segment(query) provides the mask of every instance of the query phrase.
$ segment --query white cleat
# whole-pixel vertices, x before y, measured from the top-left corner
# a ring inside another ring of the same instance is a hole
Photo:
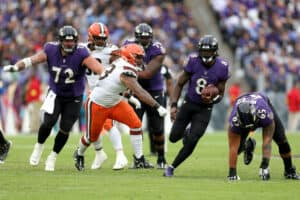
[[[91,166],[91,169],[99,169],[103,163],[107,158],[107,156],[103,149],[102,149],[98,151],[96,151],[95,158]]]
[[[30,157],[29,161],[30,165],[35,166],[37,166],[39,164],[41,156],[43,152],[44,146],[44,144],[41,144],[37,143],[34,145],[34,149]]]
[[[47,159],[45,163],[45,171],[54,171],[55,169],[56,156],[53,156],[51,153],[47,158]]]
[[[123,152],[121,154],[117,155],[116,161],[112,169],[115,170],[120,170],[124,168],[128,165],[128,161],[126,157]]]

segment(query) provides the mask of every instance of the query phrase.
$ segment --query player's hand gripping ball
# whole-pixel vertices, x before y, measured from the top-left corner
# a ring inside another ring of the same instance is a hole
[[[215,85],[211,84],[209,84],[209,85],[202,89],[201,94],[202,99],[204,103],[213,103],[213,99],[219,94],[219,90],[218,89]]]

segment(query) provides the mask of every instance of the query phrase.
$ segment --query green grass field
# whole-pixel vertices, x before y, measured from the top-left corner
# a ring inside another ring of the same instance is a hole
[[[242,154],[239,158],[238,167],[238,173],[241,178],[240,182],[228,182],[226,178],[228,170],[227,164],[228,160],[228,147],[226,133],[207,134],[202,138],[192,156],[176,169],[174,178],[166,178],[162,176],[163,171],[155,169],[147,170],[139,170],[127,169],[115,172],[111,169],[115,159],[115,155],[108,137],[104,141],[104,148],[109,157],[100,170],[91,170],[90,166],[94,157],[93,149],[89,148],[86,154],[86,168],[85,172],[79,172],[75,169],[72,155],[78,143],[79,135],[73,134],[65,147],[58,157],[55,172],[44,172],[44,162],[52,147],[54,137],[50,137],[47,141],[40,165],[36,167],[32,167],[27,163],[36,139],[36,135],[29,135],[8,137],[13,141],[13,145],[5,164],[0,165],[0,200],[15,200],[19,199],[26,200],[71,200],[114,199],[118,200],[125,199],[131,200],[140,199],[146,200],[171,199],[204,199],[241,200],[250,199],[295,200],[300,198],[300,181],[285,180],[283,176],[283,164],[278,155],[277,145],[273,145],[273,157],[270,164],[271,172],[271,180],[267,182],[261,181],[258,176],[258,172],[261,155],[261,134],[257,133],[254,137],[258,140],[253,162],[249,166],[245,166],[242,161]],[[288,134],[294,155],[294,163],[300,171],[300,134]],[[171,162],[181,146],[181,142],[168,145],[167,160]],[[132,160],[132,151],[129,141],[129,137],[124,135],[123,142],[130,164]],[[144,141],[144,151],[147,158],[155,164],[156,158],[148,156],[149,152],[148,141]]]

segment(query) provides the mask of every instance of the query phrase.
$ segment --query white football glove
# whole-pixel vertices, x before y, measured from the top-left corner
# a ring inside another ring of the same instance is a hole
[[[140,109],[141,108],[141,104],[139,100],[133,96],[129,96],[131,97],[127,100],[132,104],[136,106],[135,107],[136,109]]]
[[[7,65],[3,67],[3,71],[6,72],[15,72],[19,71],[18,66],[14,65]]]
[[[167,111],[164,107],[160,106],[157,108],[157,111],[161,117],[165,117],[163,116],[167,115]]]

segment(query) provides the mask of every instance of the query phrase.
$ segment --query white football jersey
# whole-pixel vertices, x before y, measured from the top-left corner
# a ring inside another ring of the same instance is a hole
[[[127,87],[121,82],[120,77],[121,74],[125,74],[129,76],[137,78],[137,68],[122,58],[120,58],[111,63],[110,67],[105,70],[97,82],[96,86],[92,91],[90,95],[90,99],[95,103],[102,106],[107,107],[111,107],[115,105],[120,102],[123,98],[122,93],[127,90]]]
[[[119,48],[116,45],[108,44],[107,45],[100,50],[101,49],[90,51],[91,55],[95,58],[103,65],[104,69],[106,69],[109,65],[109,60],[111,56],[111,52]],[[100,76],[96,73],[87,68],[86,72],[86,76],[88,83],[89,89],[91,90],[95,87]],[[87,42],[85,45],[87,46]]]

